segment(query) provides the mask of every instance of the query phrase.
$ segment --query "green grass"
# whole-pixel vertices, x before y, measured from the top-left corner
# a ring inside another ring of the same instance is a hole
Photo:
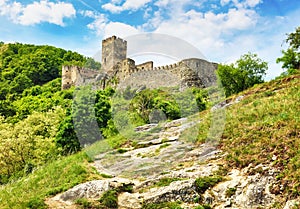
[[[76,185],[99,177],[97,173],[88,165],[89,157],[85,153],[81,152],[72,156],[64,157],[59,160],[50,163],[40,168],[31,174],[14,182],[9,183],[0,187],[0,208],[5,209],[44,208],[44,201],[45,197],[48,197],[64,191],[75,186]]]
[[[231,188],[228,188],[225,193],[225,196],[228,198],[234,195],[235,195],[237,188],[235,187]]]
[[[172,182],[176,181],[180,181],[185,179],[179,178],[170,178],[164,177],[166,178],[161,178],[158,182],[153,185],[154,187],[158,187],[169,186]]]
[[[241,168],[248,166],[250,163],[254,166],[261,163],[265,164],[269,163],[280,171],[280,175],[278,175],[279,184],[286,185],[284,195],[289,199],[295,198],[300,196],[300,118],[300,75],[298,74],[286,78],[274,80],[270,82],[258,85],[239,94],[245,96],[241,102],[226,109],[226,121],[225,128],[220,140],[218,147],[227,153],[226,161],[227,166]],[[199,127],[198,143],[205,142],[210,124],[211,120],[210,112],[201,112],[203,120]],[[229,99],[234,99],[237,95]]]
[[[182,207],[180,207],[180,202],[165,202],[163,203],[158,203],[144,204],[142,208],[143,209],[182,209]]]
[[[203,194],[209,188],[214,186],[220,182],[223,181],[223,177],[219,176],[206,176],[198,178],[197,178],[195,182],[196,190],[199,194]]]

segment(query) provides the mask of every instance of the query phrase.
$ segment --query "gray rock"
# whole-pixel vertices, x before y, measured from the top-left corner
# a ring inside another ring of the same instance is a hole
[[[300,205],[300,201],[294,200],[291,200],[287,201],[283,209],[294,209],[296,205],[297,209]]]

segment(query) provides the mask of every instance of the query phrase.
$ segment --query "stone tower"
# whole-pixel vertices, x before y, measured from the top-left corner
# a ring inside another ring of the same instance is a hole
[[[115,36],[110,37],[102,41],[102,68],[105,72],[109,73],[113,71],[113,67],[119,62],[120,62],[125,59],[126,59],[127,55],[127,41],[124,40]]]
[[[70,88],[73,83],[72,78],[72,71],[70,67],[68,66],[62,66],[62,90]]]

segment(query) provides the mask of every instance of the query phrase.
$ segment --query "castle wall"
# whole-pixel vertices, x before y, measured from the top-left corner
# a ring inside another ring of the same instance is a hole
[[[154,69],[149,71],[147,70],[140,70],[121,80],[118,86],[119,89],[124,89],[128,86],[129,86],[133,89],[139,89],[143,87],[150,88],[148,89],[153,89],[163,87],[170,87],[179,86],[180,84],[180,79],[174,74],[170,72],[163,70],[159,69]]]
[[[153,61],[148,61],[150,62],[141,63],[143,64],[136,65],[136,68],[139,70],[153,70]]]
[[[62,69],[62,89],[67,89],[71,87],[72,86],[78,86],[95,82],[97,77],[100,73],[99,71],[95,71],[90,69],[83,68],[76,66],[63,66]]]
[[[217,79],[215,70],[216,72],[218,65],[218,64],[206,61],[206,60],[195,58],[190,58],[192,59],[188,59],[182,60],[182,63],[197,73],[198,77],[202,79],[201,80],[204,86],[207,87],[212,85],[215,84],[215,83]]]
[[[157,88],[165,86],[167,87],[179,85],[181,89],[189,87],[207,87],[215,84],[216,80],[215,72],[218,66],[216,63],[212,63],[205,60],[196,58],[186,59],[174,64],[157,67],[153,68],[153,62],[151,61],[136,65],[134,60],[127,58],[127,42],[115,36],[109,38],[102,41],[102,68],[105,73],[100,74],[100,72],[74,66],[63,66],[62,71],[62,89],[70,88],[73,85],[94,84],[98,83],[104,89],[106,83],[115,80],[111,78],[117,78],[122,85],[130,85],[133,87],[145,86],[148,88]]]

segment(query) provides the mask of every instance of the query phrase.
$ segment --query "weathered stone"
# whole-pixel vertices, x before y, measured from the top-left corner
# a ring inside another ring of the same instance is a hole
[[[138,209],[142,208],[141,199],[140,195],[137,193],[130,194],[132,193],[123,192],[125,193],[121,193],[118,197],[118,208],[121,209]]]
[[[158,124],[156,123],[150,123],[152,124],[148,124],[141,126],[139,126],[134,129],[136,132],[142,132],[151,130],[153,128],[158,126]]]
[[[115,82],[115,78],[117,78],[119,82],[118,88],[123,89],[130,85],[132,89],[138,89],[142,86],[149,88],[170,87],[179,86],[182,90],[189,87],[206,87],[214,85],[216,80],[215,70],[217,69],[217,64],[209,62],[205,60],[196,58],[186,59],[174,64],[153,68],[153,62],[151,61],[136,65],[134,60],[127,57],[127,41],[115,36],[112,36],[102,41],[102,65],[103,73],[102,73],[79,67],[63,66],[62,71],[62,89],[67,89],[74,85],[78,86],[88,84],[93,84],[95,89],[104,88],[109,84],[111,85]]]
[[[150,191],[142,194],[144,204],[151,203],[174,202],[175,201],[193,202],[195,198],[199,196],[194,185],[195,181],[193,178],[192,180],[188,180],[178,181],[173,182],[168,186],[164,187],[154,188]]]
[[[129,179],[119,178],[111,178],[113,179],[100,180],[96,180],[80,184],[65,192],[54,197],[54,199],[58,201],[67,202],[71,203],[80,198],[93,199],[99,199],[102,195],[105,192],[109,190],[114,189],[128,185],[134,185],[133,181],[127,180]]]
[[[294,200],[291,200],[287,201],[283,209],[292,209],[299,208],[300,206],[300,201]]]
[[[206,192],[204,196],[207,200],[209,197],[213,199],[212,204],[216,206],[219,209],[228,207],[228,202],[230,201],[232,207],[240,208],[249,209],[260,207],[268,207],[273,203],[275,199],[275,195],[271,194],[269,190],[269,187],[274,180],[273,176],[265,176],[258,174],[250,176],[245,175],[245,172],[236,169],[231,171],[228,175],[229,180],[218,184],[211,190],[214,196],[211,196],[211,192]],[[229,195],[228,191],[234,187],[233,193]]]

